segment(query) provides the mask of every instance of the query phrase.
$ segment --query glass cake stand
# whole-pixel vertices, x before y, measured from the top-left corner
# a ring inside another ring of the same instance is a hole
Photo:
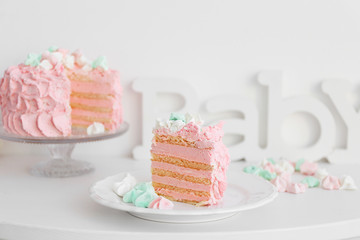
[[[50,152],[51,159],[38,163],[32,167],[31,172],[33,175],[40,176],[61,178],[62,177],[69,177],[82,175],[90,172],[94,170],[93,165],[89,162],[71,159],[71,156],[76,144],[81,143],[99,141],[113,138],[124,134],[129,129],[129,125],[126,121],[116,130],[103,133],[100,134],[88,135],[77,133],[67,137],[29,137],[16,135],[6,132],[2,125],[0,128],[0,139],[16,142],[38,144],[45,144]]]

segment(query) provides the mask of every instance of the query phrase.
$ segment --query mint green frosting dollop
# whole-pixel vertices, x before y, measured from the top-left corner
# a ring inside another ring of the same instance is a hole
[[[295,169],[296,171],[300,171],[300,169],[301,165],[306,161],[304,159],[300,159],[296,162]]]
[[[124,202],[129,203],[133,203],[135,206],[140,207],[147,208],[152,201],[159,196],[156,194],[151,182],[147,182],[145,183],[140,183],[136,185],[133,189],[124,195],[123,200]]]
[[[39,54],[29,53],[26,60],[25,61],[25,65],[36,66],[38,66],[40,63],[42,56],[43,55]]]
[[[262,169],[256,166],[248,166],[246,167],[242,170],[246,173],[250,174],[259,175],[259,174],[261,170]]]
[[[176,120],[180,120],[184,122],[186,121],[185,116],[185,115],[177,113],[171,113],[170,116],[169,120],[176,121]]]
[[[302,183],[307,185],[310,188],[317,187],[321,184],[320,183],[319,179],[316,178],[311,176],[307,176],[309,177],[306,177],[301,181]]]
[[[259,177],[260,176],[267,180],[271,180],[275,178],[276,178],[277,174],[276,176],[276,173],[271,173],[270,171],[262,169],[259,173]]]
[[[105,56],[101,56],[99,57],[92,62],[92,68],[94,69],[98,67],[100,67],[104,69],[106,71],[108,70],[108,66],[106,57]]]
[[[58,48],[57,46],[50,46],[48,49],[49,52],[53,52],[59,49]]]

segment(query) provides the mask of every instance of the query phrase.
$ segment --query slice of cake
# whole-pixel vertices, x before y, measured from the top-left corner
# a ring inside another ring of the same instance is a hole
[[[152,159],[151,167],[152,175],[152,184],[157,194],[170,200],[188,203],[200,206],[217,204],[222,198],[227,185],[226,178],[226,173],[229,163],[229,157],[228,150],[222,141],[223,134],[222,127],[222,122],[214,126],[202,126],[202,122],[198,117],[190,115],[171,114],[169,121],[158,121],[157,125],[153,131],[154,135],[153,142],[151,149]]]
[[[105,57],[100,57],[91,64],[82,54],[77,51],[71,54],[65,49],[51,48],[42,54],[29,54],[24,64],[8,67],[0,83],[0,99],[3,125],[6,131],[12,133],[24,136],[48,137],[69,136],[74,129],[86,132],[86,128],[95,122],[103,124],[106,130],[114,130],[119,127],[122,122],[121,96],[122,90],[118,72],[108,68]]]

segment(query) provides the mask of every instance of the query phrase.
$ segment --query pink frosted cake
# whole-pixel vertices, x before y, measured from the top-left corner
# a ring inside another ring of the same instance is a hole
[[[24,64],[10,67],[6,70],[0,84],[0,98],[3,124],[6,131],[23,136],[51,137],[71,135],[72,129],[86,130],[87,127],[95,122],[103,124],[106,130],[115,130],[122,122],[121,95],[122,91],[118,71],[108,69],[105,57],[100,57],[90,64],[84,56],[77,51],[71,54],[64,49],[51,48],[42,54],[29,54]]]
[[[223,133],[222,128],[223,122],[213,126],[203,126],[200,119],[189,114],[184,115],[176,114],[171,114],[169,121],[158,121],[157,125],[153,131],[154,135],[153,142],[151,149],[152,159],[151,169],[152,173],[152,184],[157,194],[170,200],[188,203],[200,206],[213,205],[218,203],[222,198],[227,185],[226,178],[226,173],[229,163],[229,157],[228,150],[222,142]]]

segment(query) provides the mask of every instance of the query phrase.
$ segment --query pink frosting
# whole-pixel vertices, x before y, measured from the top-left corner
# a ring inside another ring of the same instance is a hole
[[[271,183],[277,188],[278,192],[285,192],[287,189],[288,183],[289,185],[288,179],[285,178],[280,176],[277,176],[275,179],[271,180]]]
[[[287,187],[286,191],[290,193],[296,194],[300,193],[304,193],[306,190],[307,186],[305,184],[299,183],[289,183],[287,186]]]
[[[69,106],[70,96],[70,82],[65,73],[64,68],[60,65],[50,70],[45,70],[38,67],[27,66],[23,64],[19,64],[21,65],[9,67],[5,72],[4,76],[1,80],[0,87],[1,92],[0,94],[2,117],[4,128],[8,132],[25,136],[34,136],[38,137],[45,136],[49,137],[60,136],[68,136],[71,132],[71,121],[70,116],[71,110]],[[62,125],[60,129],[55,126],[54,119],[62,115]]]
[[[150,208],[157,209],[164,209],[168,210],[173,208],[174,206],[174,204],[169,200],[165,198],[160,196],[161,197],[159,197],[155,199],[150,203],[148,207]]]
[[[226,147],[221,141],[215,144],[215,149],[201,149],[171,144],[161,143],[153,143],[152,146],[151,152],[157,154],[162,155],[166,155],[183,159],[191,161],[203,163],[211,165],[218,165],[224,168],[227,167],[230,161],[228,151]],[[216,149],[216,151],[213,150]]]
[[[205,178],[207,178],[211,179],[213,174],[213,171],[207,170],[202,170],[187,168],[163,162],[152,161],[151,166],[153,168],[161,169],[174,172],[181,172],[181,174],[189,176]]]
[[[300,173],[304,175],[311,175],[311,176],[315,175],[316,172],[318,168],[318,164],[316,163],[305,161],[300,167]]]
[[[331,175],[327,176],[322,180],[322,184],[321,184],[323,189],[330,190],[338,190],[340,187],[341,186],[339,178],[335,176],[329,176]]]

